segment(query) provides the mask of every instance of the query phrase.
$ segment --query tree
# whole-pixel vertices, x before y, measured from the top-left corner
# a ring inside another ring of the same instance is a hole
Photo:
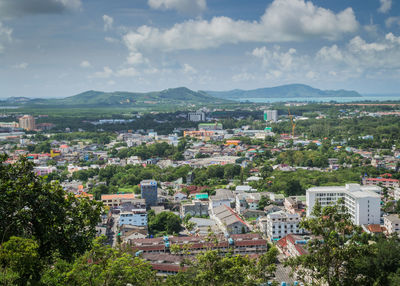
[[[177,234],[183,229],[182,226],[182,222],[181,218],[177,215],[171,212],[162,212],[154,216],[149,216],[149,223],[148,221],[149,232],[152,234]]]
[[[258,210],[264,210],[265,207],[270,204],[270,199],[269,201],[268,197],[265,196],[261,196],[261,197],[258,204]]]
[[[24,285],[38,280],[40,276],[41,265],[42,263],[39,256],[38,250],[39,246],[37,242],[31,239],[12,236],[9,240],[0,246],[0,284],[3,285]]]
[[[54,267],[47,269],[47,272],[43,275],[42,282],[45,285],[88,285],[97,286],[108,285],[113,286],[138,285],[158,285],[158,280],[155,273],[150,264],[142,259],[131,254],[126,251],[118,249],[114,249],[109,246],[104,246],[104,237],[95,241],[93,248],[81,256],[77,258],[73,264],[68,264],[64,261],[58,260]]]
[[[33,173],[33,163],[29,162],[26,158],[22,158],[14,164],[5,164],[6,156],[1,156],[0,161],[0,233],[0,243],[6,242],[13,236],[34,239],[39,246],[38,251],[41,258],[48,257],[56,251],[65,259],[71,259],[77,253],[83,253],[91,244],[96,232],[95,227],[100,219],[101,203],[84,198],[77,198],[73,195],[66,193],[58,183],[48,183]]]
[[[278,252],[276,248],[271,248],[268,252],[260,256],[258,260],[249,258],[248,256],[238,255],[234,255],[230,253],[223,255],[217,250],[209,250],[196,256],[196,260],[189,260],[185,262],[187,268],[184,272],[180,272],[176,275],[169,276],[166,281],[166,285],[221,285],[225,286],[230,285],[259,285],[268,281],[275,271],[275,263]]]
[[[339,201],[338,205],[328,206],[324,208],[317,204],[312,212],[312,216],[304,220],[300,223],[300,227],[310,231],[316,237],[308,242],[307,247],[308,253],[288,260],[288,264],[297,275],[299,279],[305,282],[306,278],[311,279],[313,285],[335,285],[339,286],[354,285],[364,285],[366,278],[357,266],[357,259],[368,256],[370,253],[371,248],[368,244],[368,239],[362,232],[361,227],[354,225],[350,219],[350,215],[346,213],[345,206]]]

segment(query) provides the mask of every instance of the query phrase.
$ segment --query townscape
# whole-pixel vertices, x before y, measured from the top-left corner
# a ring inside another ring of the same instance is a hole
[[[400,286],[400,1],[390,0],[250,0],[0,0],[0,286]]]
[[[34,164],[32,171],[46,182],[58,182],[66,192],[77,198],[101,202],[103,207],[96,229],[97,236],[104,236],[111,247],[127,247],[149,263],[158,276],[174,275],[187,269],[184,261],[207,250],[258,257],[272,247],[277,249],[276,272],[268,276],[269,281],[295,283],[298,279],[284,261],[307,254],[307,242],[316,238],[311,231],[302,227],[301,221],[312,216],[315,205],[327,206],[343,201],[352,223],[369,235],[390,236],[400,232],[399,220],[400,204],[399,172],[400,160],[398,104],[345,105],[294,103],[272,106],[280,109],[262,109],[269,106],[246,106],[242,113],[248,112],[248,118],[235,110],[212,110],[206,107],[195,111],[171,113],[183,125],[198,126],[185,128],[175,124],[171,133],[165,131],[157,132],[153,129],[129,129],[143,114],[135,114],[132,119],[105,119],[92,123],[98,130],[90,131],[71,125],[62,133],[57,132],[57,123],[36,123],[43,120],[52,121],[51,115],[20,115],[14,111],[2,116],[9,121],[0,122],[2,132],[1,151],[8,156],[3,164],[15,164],[23,157]],[[333,133],[319,127],[329,128],[331,122],[340,122],[341,130]],[[378,128],[384,125],[389,132],[380,132]],[[112,129],[114,124],[119,131],[103,131]],[[160,129],[169,122],[158,123]],[[225,117],[220,118],[214,115],[223,113]],[[355,131],[348,135],[347,128]],[[370,122],[377,126],[370,128]]]

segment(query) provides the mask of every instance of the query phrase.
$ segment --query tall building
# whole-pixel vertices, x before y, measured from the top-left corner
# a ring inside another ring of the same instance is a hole
[[[35,120],[33,116],[29,115],[25,115],[20,118],[19,119],[19,127],[26,130],[30,131],[35,129]]]
[[[157,205],[157,182],[154,180],[144,180],[140,182],[141,190],[141,195],[142,199],[145,199],[146,205],[148,207]]]
[[[323,207],[334,204],[340,199],[342,199],[347,211],[351,216],[353,223],[357,225],[370,224],[380,224],[380,200],[381,202],[380,194],[381,188],[373,186],[361,186],[358,184],[347,184],[344,186],[314,187],[307,190],[306,194],[307,216],[311,216],[311,213],[317,201]]]
[[[304,230],[300,228],[299,224],[301,220],[300,216],[297,214],[293,214],[282,211],[271,213],[264,217],[260,218],[258,223],[261,231],[265,233],[271,241],[276,241],[289,234],[303,234]]]
[[[265,110],[264,113],[264,120],[266,121],[270,121],[274,122],[278,121],[278,111],[276,110]]]
[[[196,111],[198,112],[192,112],[188,113],[188,120],[191,121],[195,122],[204,121],[206,120],[206,116],[204,112],[200,111]]]

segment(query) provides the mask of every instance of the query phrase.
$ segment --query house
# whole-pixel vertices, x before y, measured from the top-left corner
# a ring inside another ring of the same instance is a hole
[[[279,205],[283,205],[283,204],[285,197],[283,194],[271,193],[269,193],[269,197],[270,201],[271,201],[276,204]]]
[[[183,200],[186,200],[187,199],[187,195],[181,192],[179,192],[174,195],[174,200],[175,202],[179,202]]]
[[[105,206],[116,207],[120,206],[122,203],[127,202],[133,202],[135,199],[135,194],[133,193],[129,193],[127,194],[105,194],[101,196],[101,200]]]
[[[396,214],[393,214],[383,217],[384,222],[384,226],[386,229],[386,233],[389,235],[395,233],[400,233],[400,219],[398,215]]]
[[[292,234],[289,234],[278,240],[277,245],[278,249],[287,257],[294,257],[302,255],[309,253],[308,252],[306,248],[307,241],[311,238],[310,237]]]
[[[212,209],[212,217],[217,223],[221,230],[226,234],[237,234],[249,232],[250,229],[247,223],[242,220],[231,208],[225,205],[221,205]]]
[[[264,232],[271,241],[276,241],[287,235],[292,233],[297,234],[303,234],[304,230],[300,228],[299,223],[300,225],[300,216],[297,214],[292,214],[282,211],[278,211],[280,212],[271,213],[266,216],[259,219],[258,224],[261,231]]]
[[[233,204],[235,201],[235,197],[232,192],[232,191],[225,189],[217,189],[215,195],[210,197],[209,202],[210,209],[223,205],[229,206],[230,208],[232,202]]]
[[[194,200],[190,203],[186,203],[181,205],[180,212],[180,214],[182,218],[189,214],[193,216],[206,216],[210,215],[208,210],[209,206],[208,202],[204,202],[199,200]]]

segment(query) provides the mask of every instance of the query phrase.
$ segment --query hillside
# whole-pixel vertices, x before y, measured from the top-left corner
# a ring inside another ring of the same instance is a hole
[[[12,101],[13,104],[28,104],[36,106],[51,106],[55,107],[62,106],[101,107],[112,107],[119,106],[123,107],[134,106],[172,105],[203,104],[211,103],[214,104],[231,102],[230,100],[224,99],[219,99],[202,92],[196,92],[184,87],[178,87],[159,91],[144,93],[122,92],[118,91],[114,92],[88,91],[72,96],[61,99],[26,99],[22,101]],[[10,101],[6,100],[1,103],[6,104],[10,103]]]
[[[298,97],[306,98],[325,97],[361,97],[361,95],[355,91],[339,90],[321,90],[307,85],[299,84],[291,84],[289,85],[284,85],[275,87],[254,89],[255,90],[242,90],[238,89],[227,91],[204,91],[208,94],[215,97],[223,99],[245,100],[249,99],[251,101],[252,98],[277,98],[281,97],[294,99]]]

